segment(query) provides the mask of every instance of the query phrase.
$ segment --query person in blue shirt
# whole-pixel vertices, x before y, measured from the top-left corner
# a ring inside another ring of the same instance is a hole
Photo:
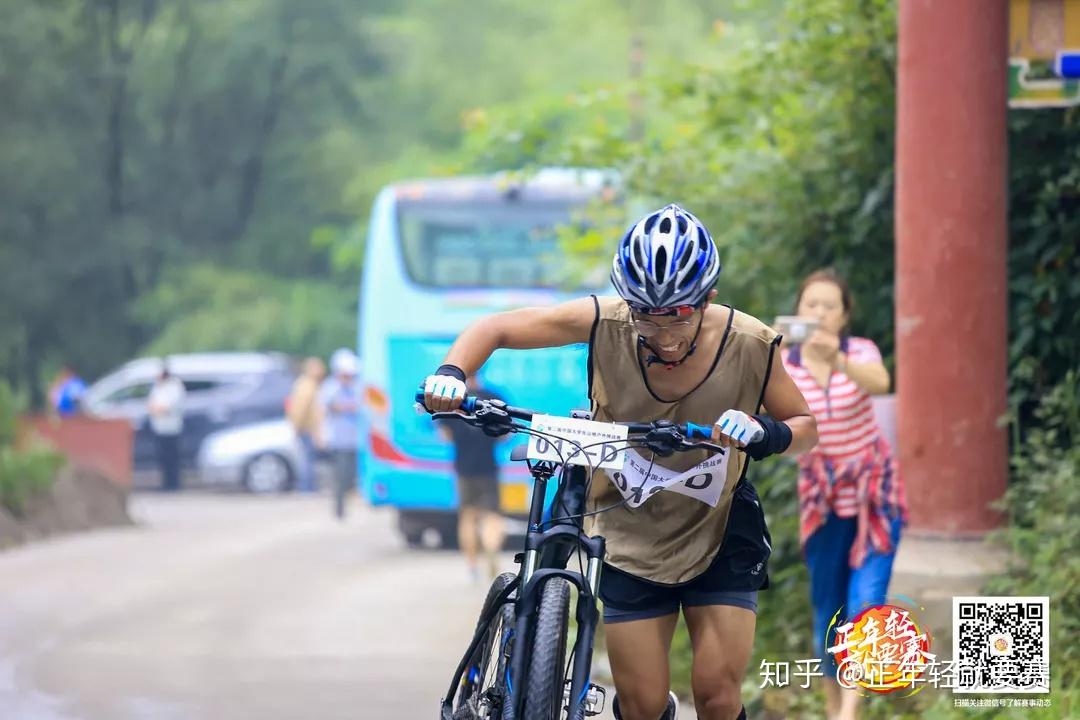
[[[79,414],[81,410],[80,404],[87,387],[85,383],[70,366],[65,365],[49,388],[49,398],[52,409],[61,417],[69,417]]]
[[[357,474],[357,449],[362,426],[361,392],[359,378],[359,360],[353,352],[346,348],[339,348],[331,357],[331,377],[325,380],[320,391],[320,397],[323,407],[325,446],[333,458],[334,480],[334,511],[337,518],[342,521],[345,516],[345,499],[350,488],[356,484]]]

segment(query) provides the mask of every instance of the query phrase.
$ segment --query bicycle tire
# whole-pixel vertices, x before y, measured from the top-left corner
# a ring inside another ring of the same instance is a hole
[[[568,581],[561,578],[552,578],[545,583],[541,594],[532,641],[522,720],[556,720],[562,716],[566,660],[570,589]]]
[[[483,632],[482,640],[470,657],[456,697],[453,720],[474,720],[481,717],[490,720],[502,720],[504,700],[508,695],[505,683],[506,667],[509,649],[510,635],[514,627],[515,613],[513,601],[505,602],[484,628],[484,617],[507,586],[517,582],[517,576],[512,573],[503,573],[494,580],[485,599],[477,625],[477,632]],[[482,704],[486,704],[486,712],[481,715],[480,708]]]

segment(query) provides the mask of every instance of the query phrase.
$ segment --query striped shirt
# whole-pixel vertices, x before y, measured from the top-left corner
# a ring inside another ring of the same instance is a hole
[[[874,416],[871,397],[843,372],[832,372],[825,386],[820,385],[807,368],[802,365],[798,347],[791,347],[784,354],[785,367],[808,403],[809,408],[817,423],[819,438],[817,450],[825,454],[834,464],[841,464],[854,459],[879,440],[880,432]],[[832,510],[838,517],[849,518],[857,515],[857,490],[855,480],[850,478],[845,482],[838,482],[832,489]],[[850,336],[844,342],[848,363],[869,363],[882,361],[880,352],[872,340]]]
[[[848,560],[853,568],[860,566],[870,547],[886,553],[891,547],[889,522],[892,517],[906,518],[906,505],[902,486],[891,447],[880,431],[874,415],[871,397],[843,372],[833,371],[824,385],[819,384],[802,362],[798,345],[784,352],[785,367],[806,400],[817,423],[820,444],[799,458],[800,536],[802,543],[823,523],[830,512],[841,518],[858,517],[858,532]],[[846,337],[841,340],[840,351],[846,353],[848,363],[881,363],[881,355],[875,344],[866,338]]]

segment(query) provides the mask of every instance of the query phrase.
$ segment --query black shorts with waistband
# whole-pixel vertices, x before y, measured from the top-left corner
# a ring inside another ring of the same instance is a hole
[[[769,587],[767,564],[771,551],[771,539],[756,490],[750,482],[742,478],[736,486],[723,542],[715,559],[704,572],[686,583],[674,585],[653,582],[618,569],[606,563],[601,576],[600,597],[604,605],[604,620],[609,623],[658,617],[677,612],[680,607],[708,605],[733,605],[757,612],[756,593]]]

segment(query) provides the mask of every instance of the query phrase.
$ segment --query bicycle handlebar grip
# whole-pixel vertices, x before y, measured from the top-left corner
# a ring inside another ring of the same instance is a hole
[[[692,439],[709,440],[712,436],[712,427],[700,425],[693,423],[687,423],[686,425],[688,438]]]
[[[474,412],[476,408],[477,398],[474,396],[466,396],[463,400],[460,409],[468,413]],[[427,409],[425,403],[424,405],[425,395],[424,387],[421,385],[414,395],[414,400],[426,409]]]

